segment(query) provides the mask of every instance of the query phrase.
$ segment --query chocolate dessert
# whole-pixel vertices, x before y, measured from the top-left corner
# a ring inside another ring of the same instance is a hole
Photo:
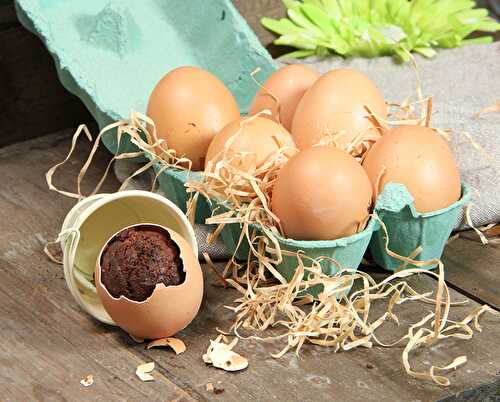
[[[123,230],[110,240],[101,255],[101,281],[111,295],[116,298],[123,296],[135,301],[145,301],[153,292],[156,284],[162,283],[166,286],[180,285],[185,279],[185,275],[178,245],[171,238],[168,232],[154,226],[142,225]]]

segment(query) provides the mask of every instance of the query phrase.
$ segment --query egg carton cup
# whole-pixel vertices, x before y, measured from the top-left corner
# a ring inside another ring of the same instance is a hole
[[[413,264],[405,262],[404,258],[394,258],[389,255],[386,248],[386,231],[389,238],[389,250],[402,257],[409,257],[416,261],[427,261],[441,258],[444,247],[465,205],[471,200],[471,189],[463,182],[461,199],[444,209],[427,213],[416,212],[413,199],[403,184],[388,183],[384,188],[377,201],[374,214],[363,231],[350,236],[334,240],[309,241],[288,239],[278,235],[276,238],[282,251],[287,251],[281,263],[276,265],[276,269],[289,282],[292,278],[298,265],[297,253],[301,253],[309,259],[324,257],[320,262],[324,274],[332,276],[339,272],[341,268],[357,269],[361,263],[365,253],[369,247],[373,257],[378,265],[390,271],[415,268]],[[245,234],[241,240],[243,225],[235,223],[226,225],[221,232],[222,240],[228,248],[235,251],[235,258],[245,261],[250,255],[249,244]],[[249,231],[256,230],[262,235],[263,231],[251,224]],[[225,211],[230,208],[227,204],[219,204]],[[438,265],[423,266],[423,269],[432,269]],[[420,251],[415,256],[415,250]]]
[[[379,229],[379,222],[372,217],[363,231],[350,236],[334,240],[309,241],[288,239],[278,235],[274,235],[282,252],[282,261],[274,267],[287,281],[292,280],[298,265],[298,253],[310,259],[317,259],[324,257],[319,260],[323,273],[332,277],[345,268],[356,270],[360,265],[374,232]],[[243,225],[236,223],[225,225],[221,232],[222,239],[227,248],[235,251],[234,256],[240,260],[247,260],[251,255],[250,248],[246,234],[242,234]],[[317,296],[322,290],[321,286],[315,286],[302,293]],[[249,233],[256,231],[258,235],[264,235],[263,230],[256,225],[249,225]],[[228,206],[224,204],[218,204],[224,210],[229,210]],[[304,263],[308,262],[303,258]]]
[[[116,325],[104,308],[98,296],[93,282],[96,263],[103,247],[112,236],[123,229],[138,224],[150,224],[172,229],[185,239],[197,255],[198,247],[193,228],[181,210],[173,203],[164,197],[150,192],[139,190],[129,190],[110,194],[99,194],[85,198],[76,204],[69,212],[64,221],[59,235],[59,239],[63,255],[64,276],[68,287],[72,295],[82,309],[101,322],[112,325]]]
[[[457,222],[462,210],[471,199],[471,189],[467,184],[462,183],[462,195],[460,199],[448,207],[437,211],[421,213],[415,209],[413,198],[404,185],[395,183],[387,183],[377,199],[375,210],[385,226],[389,240],[388,249],[400,256],[409,257],[416,261],[427,261],[441,258],[446,243]],[[389,255],[386,250],[386,234],[384,230],[380,229],[373,234],[369,247],[373,258],[378,265],[389,271],[395,271],[405,268],[416,268],[413,264],[404,262]],[[421,267],[425,269],[437,268],[437,264]],[[420,250],[417,255],[413,255],[418,248]]]

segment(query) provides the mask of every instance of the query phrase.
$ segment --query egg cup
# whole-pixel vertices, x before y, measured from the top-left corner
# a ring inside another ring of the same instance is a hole
[[[82,309],[99,321],[112,325],[117,325],[105,310],[97,294],[94,275],[97,260],[103,247],[110,237],[124,228],[139,223],[146,223],[160,225],[178,233],[189,243],[196,255],[198,248],[193,227],[179,208],[166,198],[150,192],[137,190],[129,190],[111,194],[99,194],[83,199],[74,206],[67,215],[62,226],[59,239],[63,255],[64,276],[68,287],[72,295]]]

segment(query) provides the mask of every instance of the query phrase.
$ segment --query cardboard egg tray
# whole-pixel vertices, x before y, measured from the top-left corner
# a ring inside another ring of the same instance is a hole
[[[403,257],[411,256],[415,261],[427,261],[440,258],[447,240],[456,224],[462,210],[471,199],[471,189],[463,182],[461,199],[444,209],[420,214],[413,205],[413,199],[403,184],[388,183],[378,198],[374,211],[385,226],[389,238],[388,249]],[[339,271],[339,266],[328,259],[333,259],[342,267],[356,269],[360,265],[368,247],[375,262],[380,266],[390,271],[406,268],[414,268],[413,264],[406,264],[401,260],[390,256],[386,250],[386,235],[378,219],[372,218],[362,232],[346,237],[334,240],[309,241],[288,239],[283,237],[277,237],[281,249],[295,253],[301,251],[309,258],[329,257],[321,262],[323,271],[327,274],[332,275]],[[190,174],[190,179],[200,178],[199,173],[170,169],[160,176],[160,186],[179,207],[185,209],[187,199],[184,184]],[[241,260],[247,260],[249,253],[249,246],[245,238],[238,247],[242,228],[240,224],[229,224],[221,231],[221,236],[228,249],[235,251],[235,256]],[[297,263],[296,257],[283,256],[283,261],[276,268],[288,281],[293,277]],[[196,213],[196,220],[201,223],[211,215],[211,208],[206,199],[200,196]],[[222,208],[229,209],[231,205],[219,204]],[[422,250],[416,255],[412,255],[419,246]],[[435,268],[437,265],[428,265],[427,269]]]
[[[156,1],[112,0],[108,1],[62,2],[58,0],[16,0],[16,8],[19,19],[24,26],[41,38],[54,58],[59,77],[64,86],[81,99],[102,128],[115,121],[128,118],[132,110],[145,111],[149,95],[157,81],[168,71],[181,65],[192,65],[204,68],[221,78],[237,99],[242,114],[246,113],[256,88],[250,74],[256,67],[260,67],[264,78],[277,69],[274,62],[229,0],[195,0],[188,2],[182,0]],[[411,255],[418,246],[424,247],[415,260],[426,260],[440,257],[462,207],[470,198],[470,189],[463,184],[461,199],[446,209],[424,214],[418,213],[413,206],[413,200],[402,185],[393,184],[386,186],[375,207],[375,211],[386,226],[389,237],[389,249],[403,256]],[[401,261],[388,256],[385,247],[385,234],[377,220],[372,219],[363,232],[348,237],[331,241],[300,241],[278,238],[281,248],[290,251],[302,251],[310,257],[326,256],[335,259],[341,266],[357,269],[368,246],[376,263],[389,270],[401,268]],[[174,203],[185,212],[187,197],[185,185],[187,179],[199,179],[199,173],[168,168],[159,175],[160,186]],[[118,146],[116,133],[110,132],[103,137],[104,144],[114,154],[132,151],[133,147],[127,136],[123,136]],[[235,249],[241,230],[237,223],[225,227],[222,233],[223,240],[230,249]],[[200,196],[196,213],[196,222],[201,223],[211,214],[210,204]],[[285,257],[278,268],[285,278],[290,278],[296,266],[296,258]],[[248,244],[243,243],[236,252],[238,257],[246,259],[248,255]],[[325,261],[323,267],[325,273],[332,274],[338,269],[336,265]],[[202,27],[211,25],[209,32]]]
[[[66,89],[80,98],[102,129],[109,124],[129,117],[132,110],[145,113],[149,96],[157,82],[170,70],[180,66],[196,66],[206,69],[220,78],[234,95],[242,113],[246,113],[257,87],[251,76],[251,72],[260,66],[262,77],[266,77],[276,70],[275,63],[230,0],[140,0],[89,0],[76,2],[56,0],[16,0],[16,10],[20,22],[42,40],[54,59],[59,78]],[[102,139],[107,148],[114,154],[130,151],[134,149],[127,136],[122,139],[118,150],[117,137],[111,130]]]

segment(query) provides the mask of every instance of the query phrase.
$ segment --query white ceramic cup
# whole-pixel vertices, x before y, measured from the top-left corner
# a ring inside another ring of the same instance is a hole
[[[97,295],[93,280],[94,273],[97,259],[102,248],[112,235],[129,226],[141,223],[155,224],[169,228],[180,234],[193,248],[195,255],[199,252],[193,227],[180,209],[167,198],[150,192],[138,190],[129,190],[110,194],[98,194],[84,199],[77,203],[68,213],[63,223],[59,237],[63,254],[64,276],[71,293],[79,305],[88,313],[98,320],[107,324],[116,325],[105,311]]]

